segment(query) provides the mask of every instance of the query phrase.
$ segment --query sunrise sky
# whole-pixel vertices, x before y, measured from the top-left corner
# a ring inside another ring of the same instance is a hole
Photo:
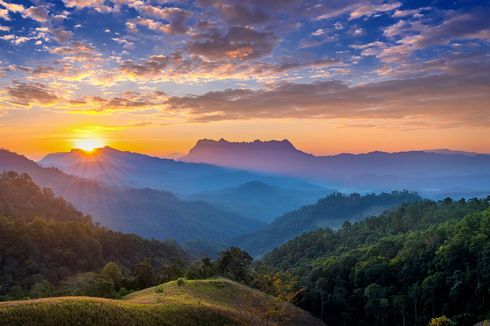
[[[246,0],[148,1],[115,0],[13,1],[0,0],[0,146],[38,159],[49,152],[68,150],[85,139],[95,139],[100,143],[122,149],[161,155],[186,152],[199,138],[223,138],[236,141],[289,138],[299,149],[317,154],[444,148],[490,152],[490,7],[487,1],[355,1]]]

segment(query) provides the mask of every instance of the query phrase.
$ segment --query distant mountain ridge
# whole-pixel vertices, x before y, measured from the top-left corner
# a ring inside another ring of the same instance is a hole
[[[288,189],[270,185],[259,181],[253,181],[234,187],[227,188],[215,191],[198,193],[192,195],[186,198],[205,201],[213,204],[220,208],[239,214],[265,222],[271,222],[273,218],[300,207],[314,202],[332,192],[332,190],[323,189],[313,190],[304,190]]]
[[[92,179],[101,180],[110,185],[126,186],[140,188],[146,187],[163,190],[169,190],[177,193],[188,194],[197,192],[217,190],[223,188],[237,186],[241,184],[253,181],[259,181],[283,187],[305,189],[318,189],[319,187],[292,178],[267,175],[263,173],[259,174],[241,170],[200,163],[191,163],[155,157],[143,154],[118,150],[107,146],[90,153],[75,149],[69,152],[49,154],[38,162],[42,165],[49,167],[57,167],[66,173]]]
[[[55,194],[64,198],[74,204],[76,208],[91,215],[94,220],[115,230],[120,231],[134,233],[147,238],[164,239],[174,239],[181,242],[194,239],[210,237],[222,241],[238,235],[262,228],[265,224],[233,213],[223,211],[207,203],[196,201],[184,201],[178,198],[170,192],[148,189],[137,189],[112,186],[89,179],[66,174],[56,168],[43,167],[21,155],[5,150],[0,150],[0,171],[12,170],[21,173],[28,173],[36,183],[42,186],[51,188]]]
[[[490,154],[485,154],[455,152],[448,150],[414,151],[391,153],[378,151],[362,154],[342,154],[327,156],[316,156],[300,151],[288,141],[258,141],[243,143],[230,142],[223,139],[216,141],[205,139],[198,142],[181,161],[208,163],[227,167],[245,169],[301,178],[343,191],[385,191],[393,189],[409,189],[429,194],[447,192],[472,193],[490,190]]]

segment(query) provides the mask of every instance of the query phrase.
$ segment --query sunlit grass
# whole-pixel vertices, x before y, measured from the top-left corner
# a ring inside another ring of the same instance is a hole
[[[67,297],[5,302],[0,304],[0,320],[8,325],[155,325],[259,325],[266,321],[268,325],[314,325],[322,325],[306,313],[288,303],[281,301],[263,293],[223,278],[216,279],[187,281],[182,285],[178,285],[176,281],[163,284],[133,293],[120,300],[84,297]]]

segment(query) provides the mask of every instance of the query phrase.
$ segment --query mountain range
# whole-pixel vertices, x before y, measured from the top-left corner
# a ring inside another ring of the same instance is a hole
[[[433,196],[443,193],[452,193],[461,195],[479,193],[483,194],[490,190],[490,155],[446,150],[413,151],[390,153],[377,151],[363,154],[342,154],[327,156],[315,156],[299,150],[288,140],[276,141],[230,142],[223,139],[215,140],[204,139],[198,141],[186,156],[181,157],[181,161],[207,163],[228,167],[268,173],[272,173],[299,178],[334,189],[346,192],[355,191],[367,192],[374,191],[390,191],[394,189],[409,189]]]
[[[38,184],[52,189],[56,195],[62,196],[74,204],[77,209],[93,216],[95,221],[119,231],[130,232],[149,238],[163,239],[172,238],[182,243],[190,241],[199,247],[204,241],[222,244],[238,245],[258,255],[301,233],[321,227],[337,228],[346,220],[355,220],[379,213],[383,210],[406,200],[415,200],[409,196],[393,202],[379,204],[376,198],[370,198],[368,206],[354,210],[346,206],[342,213],[330,211],[342,203],[342,198],[325,197],[337,189],[347,192],[355,191],[361,193],[406,189],[436,198],[449,194],[456,197],[485,196],[490,188],[490,155],[437,150],[392,153],[374,152],[363,154],[342,154],[330,156],[316,156],[297,150],[289,140],[234,143],[221,139],[217,141],[203,139],[199,141],[181,161],[161,158],[104,147],[91,152],[79,150],[49,154],[38,163],[6,150],[0,151],[0,170],[10,170],[29,173]],[[323,209],[312,209],[316,201]]]
[[[140,189],[110,185],[98,181],[67,174],[56,168],[43,167],[25,157],[6,150],[0,150],[0,171],[12,170],[21,173],[28,173],[38,185],[52,189],[55,194],[63,197],[75,205],[77,209],[92,216],[94,220],[115,230],[133,233],[149,238],[164,239],[170,238],[181,242],[189,240],[208,237],[222,241],[264,227],[264,223],[244,217],[240,215],[218,209],[212,205],[201,201],[183,201],[170,192],[146,188]]]
[[[216,190],[234,186],[253,181],[260,181],[282,187],[318,190],[322,188],[294,178],[274,176],[269,173],[253,173],[240,169],[228,168],[210,164],[198,163],[191,163],[155,157],[134,152],[122,151],[106,146],[89,153],[75,148],[69,152],[49,154],[39,161],[40,165],[47,167],[56,167],[66,173],[86,178],[102,181],[109,185],[124,186],[139,188],[150,188],[171,191],[175,193],[188,194],[199,192]]]

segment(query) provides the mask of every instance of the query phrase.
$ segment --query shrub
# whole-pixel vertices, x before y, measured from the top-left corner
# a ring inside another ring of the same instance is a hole
[[[432,318],[428,325],[429,326],[452,326],[453,323],[452,323],[450,319],[445,316],[440,316],[442,317]]]
[[[179,286],[183,286],[185,283],[185,279],[183,277],[179,277],[177,280],[177,285]]]

